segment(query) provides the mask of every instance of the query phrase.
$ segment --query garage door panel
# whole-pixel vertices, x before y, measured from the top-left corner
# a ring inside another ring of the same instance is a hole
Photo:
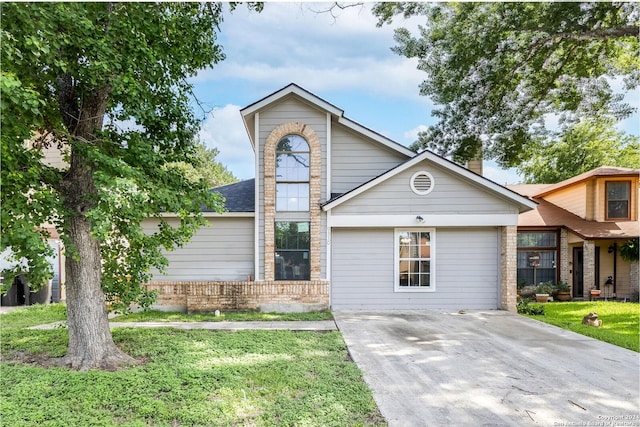
[[[476,229],[436,229],[435,270],[436,292],[394,292],[394,229],[334,229],[332,236],[332,307],[336,309],[378,308],[383,309],[425,309],[429,308],[456,309],[498,309],[499,263],[499,234],[495,228]]]

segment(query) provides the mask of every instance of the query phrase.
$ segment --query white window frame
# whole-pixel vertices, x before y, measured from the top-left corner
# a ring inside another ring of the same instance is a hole
[[[410,228],[398,228],[394,229],[394,292],[406,293],[405,292],[431,293],[436,291],[436,235],[436,228],[414,227]],[[411,286],[400,286],[400,254],[399,235],[404,232],[426,232],[430,233],[430,276],[429,287]]]

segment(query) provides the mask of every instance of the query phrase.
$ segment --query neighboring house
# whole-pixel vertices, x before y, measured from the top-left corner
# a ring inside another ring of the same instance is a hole
[[[44,288],[35,296],[26,294],[18,280],[14,280],[12,285],[0,299],[0,305],[7,306],[30,304],[37,302],[41,303],[50,301],[57,302],[65,299],[65,292],[63,284],[65,279],[63,246],[59,235],[53,224],[45,224],[41,227],[50,232],[50,236],[47,240],[53,251],[53,256],[48,258],[51,264],[53,272],[53,276],[51,279],[51,289]],[[61,148],[54,144],[44,147],[39,147],[34,145],[33,141],[25,142],[29,148],[42,150],[44,156],[42,161],[49,166],[63,169],[69,166],[64,159],[64,154]],[[14,267],[15,263],[9,262],[10,248],[0,254],[0,272]],[[0,284],[4,278],[0,277]],[[31,301],[27,298],[31,296]]]
[[[467,169],[427,151],[418,154],[345,117],[342,110],[293,83],[240,110],[255,154],[256,178],[214,189],[226,196],[227,213],[204,212],[211,226],[200,229],[188,245],[167,254],[170,262],[165,275],[157,274],[147,288],[159,291],[158,305],[191,311],[223,309],[304,310],[323,308],[346,309],[516,309],[516,233],[519,214],[532,210],[536,203]],[[150,233],[156,225],[150,221],[146,225]]]
[[[509,188],[536,201],[538,205],[536,209],[521,214],[518,223],[518,280],[520,284],[532,285],[544,281],[564,281],[571,285],[573,297],[579,299],[589,299],[591,289],[601,289],[601,297],[638,300],[638,261],[630,262],[620,257],[618,248],[630,239],[640,236],[640,227],[638,219],[638,205],[640,169],[612,167],[600,167],[564,181],[549,185],[516,185]]]

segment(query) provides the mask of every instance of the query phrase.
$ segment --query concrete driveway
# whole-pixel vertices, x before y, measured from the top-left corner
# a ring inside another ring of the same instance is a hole
[[[501,311],[469,311],[464,313],[432,311],[334,311],[334,317],[354,360],[363,371],[365,380],[374,391],[375,400],[390,426],[553,426],[640,426],[640,365],[638,353],[624,349],[510,313]]]

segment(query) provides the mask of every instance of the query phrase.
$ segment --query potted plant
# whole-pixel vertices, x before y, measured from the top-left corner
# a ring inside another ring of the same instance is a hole
[[[553,285],[550,281],[548,282],[540,282],[536,289],[536,301],[540,303],[547,302],[549,301],[549,297],[553,289]]]
[[[570,301],[571,299],[571,294],[569,285],[565,282],[563,281],[559,281],[555,286],[556,295],[555,298],[559,301]]]

